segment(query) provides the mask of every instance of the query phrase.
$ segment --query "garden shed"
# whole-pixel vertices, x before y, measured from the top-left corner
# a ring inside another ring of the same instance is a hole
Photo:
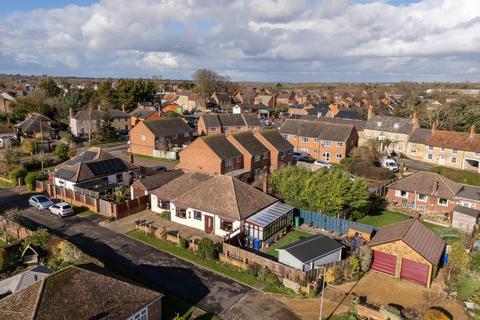
[[[260,211],[245,220],[245,233],[247,238],[254,247],[254,248],[258,249],[266,244],[268,244],[277,238],[282,232],[287,230],[288,226],[293,225],[293,207],[284,203],[277,202]]]
[[[475,209],[459,205],[454,208],[452,215],[452,227],[459,229],[466,232],[472,232],[477,224],[480,214],[480,210]]]
[[[445,248],[445,242],[436,234],[425,226],[417,219],[412,219],[385,226],[379,230],[369,243],[373,254],[372,269],[399,278],[421,284],[427,287],[430,287],[433,275],[436,271]]]
[[[285,247],[278,250],[278,260],[279,262],[294,268],[304,271],[308,271],[313,269],[318,266],[336,262],[341,260],[343,245],[333,239],[321,234],[297,241]]]

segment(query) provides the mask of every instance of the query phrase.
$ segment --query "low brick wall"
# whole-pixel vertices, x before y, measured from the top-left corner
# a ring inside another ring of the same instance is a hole
[[[222,253],[219,254],[219,259],[222,263],[226,263],[234,266],[239,268],[243,270],[246,270],[248,267],[248,265],[242,261],[232,257],[230,257]]]
[[[16,238],[17,240],[21,240],[26,238],[32,234],[32,231],[24,227],[18,223],[13,221],[8,220],[2,216],[0,216],[0,230],[5,230],[7,234],[11,236]]]
[[[380,320],[386,320],[386,319],[378,310],[365,305],[358,304],[356,307],[357,315],[362,317],[366,317],[367,319]]]

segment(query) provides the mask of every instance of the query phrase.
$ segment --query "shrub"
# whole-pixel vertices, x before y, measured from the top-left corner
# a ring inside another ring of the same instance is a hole
[[[264,267],[259,270],[257,275],[257,279],[266,283],[274,287],[281,287],[282,285],[281,281],[280,281],[276,275],[267,268]]]
[[[366,245],[362,246],[358,249],[358,256],[360,260],[360,264],[361,270],[364,273],[368,271],[370,267],[372,260],[372,251],[369,246]]]
[[[384,319],[395,320],[402,320],[401,312],[396,308],[390,305],[384,305],[380,307],[379,312],[386,318]]]
[[[64,161],[68,159],[69,157],[69,148],[67,144],[62,143],[58,145],[56,145],[58,146],[54,149],[53,154],[57,155],[60,159]]]
[[[4,248],[0,248],[0,271],[2,271],[7,268],[9,264],[7,254],[5,249]]]
[[[211,239],[207,238],[202,238],[199,242],[198,247],[198,251],[197,251],[200,257],[207,259],[216,259],[217,255],[217,251],[214,243]]]
[[[184,238],[185,237],[180,237],[179,242],[179,246],[182,248],[187,249],[189,247],[189,243],[188,239]]]
[[[349,170],[352,174],[370,179],[377,180],[386,180],[394,178],[395,174],[387,168],[375,166],[366,162],[358,161],[352,161],[349,167]]]
[[[451,318],[441,311],[437,309],[429,309],[423,314],[421,319],[424,320],[448,320]]]
[[[262,267],[258,264],[254,263],[247,265],[247,273],[255,277],[257,277],[258,274],[261,268]]]
[[[477,251],[472,254],[471,253],[471,258],[469,267],[471,271],[476,272],[480,272],[480,251]]]
[[[163,211],[158,215],[162,218],[168,220],[170,220],[171,212],[169,211]]]
[[[34,191],[35,189],[35,185],[37,178],[38,175],[35,173],[30,173],[26,175],[25,179],[25,183],[28,191]]]
[[[331,284],[335,282],[335,269],[333,267],[329,267],[326,271],[325,277],[325,281],[327,284]]]
[[[18,181],[18,178],[24,177],[27,175],[27,171],[23,168],[18,168],[20,169],[16,169],[10,172],[9,177],[10,175],[10,180],[15,183]]]
[[[360,274],[361,269],[359,257],[355,255],[353,255],[348,258],[348,269],[349,277],[354,280],[358,278]]]

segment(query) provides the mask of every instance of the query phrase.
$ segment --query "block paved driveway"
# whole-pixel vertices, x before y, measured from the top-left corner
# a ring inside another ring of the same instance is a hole
[[[239,283],[147,245],[126,236],[98,226],[98,217],[78,218],[80,217],[60,218],[51,214],[47,211],[27,207],[28,195],[20,194],[18,189],[5,189],[0,191],[0,210],[17,207],[22,209],[22,216],[33,223],[46,227],[55,234],[70,241],[91,256],[96,258],[110,268],[126,271],[158,291],[166,290],[208,312],[220,315],[223,319],[296,319],[299,318],[281,303],[267,296]]]

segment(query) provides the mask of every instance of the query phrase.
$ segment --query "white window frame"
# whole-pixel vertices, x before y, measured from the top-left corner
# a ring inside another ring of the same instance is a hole
[[[319,139],[318,141],[318,138],[313,138],[314,142],[314,143],[318,143]]]
[[[217,130],[217,128],[215,127],[213,127],[211,128],[210,129],[211,132],[216,132]]]
[[[141,136],[141,139],[142,141],[146,141],[146,137],[143,133]]]
[[[433,151],[434,150],[434,146],[429,145],[428,148],[429,151]]]
[[[457,162],[457,158],[455,157],[451,157],[450,160],[451,165],[452,164],[456,164]]]
[[[329,162],[330,162],[331,155],[330,152],[324,152],[322,156],[323,156],[323,160]]]
[[[260,154],[256,154],[254,157],[254,162],[259,162],[261,159],[261,155]]]
[[[148,320],[148,307],[144,307],[144,308],[140,310],[128,318],[127,320]]]
[[[480,152],[475,152],[474,155],[474,157],[478,157],[476,158],[480,157]]]
[[[313,154],[317,154],[318,153],[318,149],[313,149]]]
[[[457,154],[458,152],[458,150],[456,149],[452,149],[452,154]]]
[[[429,160],[433,160],[433,154],[429,153],[428,155],[427,153],[427,159]]]
[[[437,203],[437,204],[441,206],[446,206],[444,207],[448,206],[449,202],[449,200],[447,199],[442,198],[438,198]],[[443,204],[439,201],[443,199],[444,200],[446,200],[446,202],[447,203]]]
[[[425,194],[417,194],[417,201],[423,202],[427,202],[428,200],[428,196]],[[421,196],[425,197],[422,200]]]
[[[343,142],[337,142],[337,147],[343,147]]]
[[[303,154],[303,153],[308,154],[308,148],[301,148],[300,147],[299,152]]]
[[[288,134],[282,134],[282,135],[284,139],[288,139]]]
[[[399,189],[395,190],[395,196],[397,197],[404,198],[408,198],[409,192],[401,190],[397,190]]]
[[[193,210],[193,218],[196,220],[200,220],[201,222],[202,218],[202,212],[197,210]],[[201,216],[198,218],[195,216],[197,215],[199,214]]]
[[[330,147],[331,145],[331,141],[329,140],[325,140],[324,143],[325,148],[326,147]]]
[[[336,159],[342,159],[343,157],[344,156],[340,153],[337,153],[336,155]]]
[[[308,143],[308,137],[302,137],[302,143]]]

